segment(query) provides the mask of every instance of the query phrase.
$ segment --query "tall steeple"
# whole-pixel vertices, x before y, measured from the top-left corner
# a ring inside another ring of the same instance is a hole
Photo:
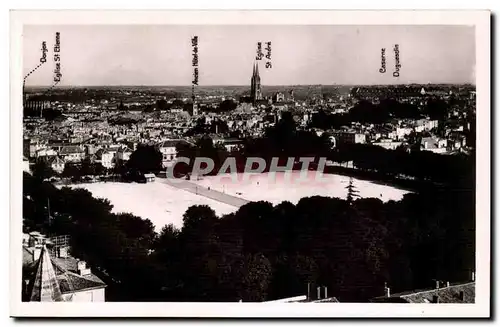
[[[33,287],[31,293],[30,301],[50,302],[63,301],[63,299],[60,288],[52,262],[48,251],[45,245],[43,245],[37,267],[37,271],[33,283]]]
[[[259,71],[257,62],[254,63],[252,78],[251,79],[251,96],[253,103],[255,103],[257,99],[258,100],[262,99],[262,95],[261,88]]]

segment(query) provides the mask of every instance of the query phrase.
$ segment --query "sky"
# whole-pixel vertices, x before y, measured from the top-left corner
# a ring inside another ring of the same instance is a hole
[[[60,49],[61,86],[122,85],[191,85],[193,73],[191,37],[198,36],[199,85],[249,85],[256,54],[257,42],[271,42],[271,68],[265,69],[266,59],[258,61],[262,85],[300,85],[317,84],[330,85],[432,83],[475,83],[475,32],[473,26],[430,25],[396,26],[286,25],[259,25],[255,26],[235,25],[106,25],[40,26],[26,25],[23,30],[23,72],[25,76],[40,64],[42,41],[47,43],[47,62],[39,67],[25,79],[26,86],[44,86],[53,84],[55,64],[53,58],[56,31],[60,33]],[[393,77],[396,62],[393,47],[398,44],[400,65],[399,77]],[[387,73],[381,74],[381,48],[385,48]]]

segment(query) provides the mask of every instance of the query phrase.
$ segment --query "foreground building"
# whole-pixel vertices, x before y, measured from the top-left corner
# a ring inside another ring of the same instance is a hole
[[[385,303],[475,303],[475,281],[457,284],[451,284],[447,282],[443,287],[440,282],[436,282],[436,288],[424,290],[404,292],[403,293],[391,294],[389,288],[385,287],[386,296],[379,297],[372,300],[370,302]]]
[[[45,244],[40,244],[36,241],[23,245],[23,292],[22,297],[23,301],[32,302],[104,302],[106,285],[100,278],[93,274],[84,261],[81,261],[69,256],[67,249],[61,248],[51,253]]]
[[[317,286],[314,292],[314,287],[310,284],[308,284],[307,289],[307,294],[286,298],[279,299],[270,301],[264,301],[267,303],[339,303],[340,301],[335,297],[328,296],[328,288],[325,286]]]

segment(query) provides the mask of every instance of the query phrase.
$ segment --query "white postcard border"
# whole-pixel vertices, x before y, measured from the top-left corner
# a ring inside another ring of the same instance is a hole
[[[491,206],[490,141],[490,13],[486,11],[287,11],[214,11],[210,10],[198,11],[47,11],[11,11],[10,48],[10,107],[11,138],[10,155],[11,166],[10,179],[11,193],[10,214],[10,315],[16,316],[59,317],[107,317],[111,316],[130,317],[488,317],[490,313],[490,234]],[[350,304],[346,303],[330,304],[209,303],[46,303],[21,302],[21,272],[22,206],[22,165],[22,110],[17,109],[22,107],[22,26],[29,25],[128,24],[183,24],[211,24],[222,25],[241,24],[276,25],[281,24],[310,25],[473,25],[476,29],[477,144],[476,263],[476,304]]]

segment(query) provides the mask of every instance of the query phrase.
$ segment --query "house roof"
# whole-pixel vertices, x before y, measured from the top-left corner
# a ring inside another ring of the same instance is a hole
[[[421,144],[424,145],[427,143],[426,149],[437,149],[438,147],[438,143],[440,140],[440,139],[433,137],[423,137],[421,141]]]
[[[329,298],[328,298],[312,301],[314,303],[339,303],[339,300],[335,297],[331,297]]]
[[[243,143],[243,141],[239,139],[233,138],[220,138],[222,139],[215,140],[213,141],[219,142],[223,144],[239,144]]]
[[[81,153],[85,151],[78,146],[65,146],[63,147],[62,147],[59,153],[61,155],[71,154],[76,153]]]
[[[63,301],[61,290],[48,252],[46,246],[43,246],[32,284],[32,288],[31,292],[30,301],[51,302]]]
[[[99,158],[101,158],[103,155],[108,154],[112,154],[112,152],[111,152],[106,149],[100,149],[94,154]]]
[[[72,257],[64,258],[51,257],[46,247],[44,245],[40,258],[37,262],[33,262],[33,251],[23,246],[23,268],[27,270],[36,266],[36,274],[32,277],[31,288],[31,301],[63,301],[61,295],[70,293],[106,287],[106,285],[100,278],[93,274],[83,276],[79,275],[77,267],[78,260]]]
[[[376,302],[392,302],[415,303],[432,303],[435,295],[439,298],[439,303],[475,303],[475,282],[469,282],[467,283],[463,283],[452,285],[445,287],[426,290],[415,291],[393,294],[389,297],[380,297],[373,300]],[[463,299],[461,296],[462,293]]]
[[[33,250],[23,246],[23,251],[22,255],[23,261],[23,267],[30,267],[34,265],[36,263],[34,262],[33,261]]]
[[[179,139],[175,139],[177,140],[167,140],[163,141],[158,144],[158,147],[162,148],[169,147],[176,147],[178,144],[183,143],[187,143],[186,141]]]
[[[65,163],[64,159],[61,158],[57,156],[52,157],[54,158],[49,159],[49,162],[48,163],[52,165],[55,164],[63,164]]]
[[[102,288],[106,286],[103,282],[97,282],[87,276],[81,276],[71,272],[69,272],[58,275],[58,280],[62,294],[73,293],[77,291],[90,290],[95,289]],[[93,274],[88,276],[94,276]]]
[[[116,152],[121,153],[132,153],[133,151],[128,147],[123,147],[121,148]]]
[[[106,285],[100,278],[93,274],[82,276],[78,274],[77,266],[78,260],[69,256],[68,258],[52,258],[52,261],[56,270],[57,277],[60,285],[61,291],[63,294],[72,292],[92,289],[105,287]]]

